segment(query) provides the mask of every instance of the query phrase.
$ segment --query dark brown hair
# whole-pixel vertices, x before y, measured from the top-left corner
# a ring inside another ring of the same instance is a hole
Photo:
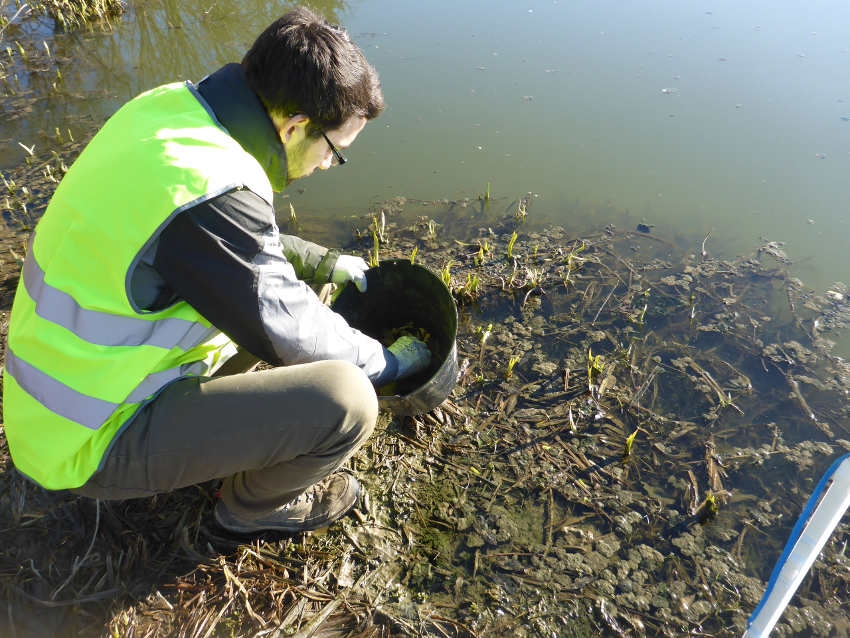
[[[362,52],[344,29],[330,24],[321,16],[311,10],[301,7],[289,12],[270,25],[256,40],[241,62],[249,85],[260,98],[271,116],[286,117],[300,112],[310,118],[309,135],[319,135],[320,131],[335,130],[351,118],[356,116],[372,119],[378,116],[385,106],[377,72],[368,62]]]

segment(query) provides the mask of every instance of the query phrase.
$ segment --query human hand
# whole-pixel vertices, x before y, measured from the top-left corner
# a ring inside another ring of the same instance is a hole
[[[406,377],[411,376],[425,369],[430,364],[431,354],[427,345],[423,341],[411,336],[401,336],[387,349],[394,354],[398,361],[398,369],[396,379],[400,379]]]
[[[331,281],[341,286],[350,280],[354,283],[360,292],[365,292],[367,288],[367,280],[365,272],[369,267],[363,258],[350,255],[339,255],[331,273]]]

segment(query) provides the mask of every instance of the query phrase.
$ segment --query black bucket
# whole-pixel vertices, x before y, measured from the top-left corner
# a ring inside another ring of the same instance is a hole
[[[367,291],[361,294],[351,282],[338,294],[331,307],[346,319],[351,326],[380,341],[386,346],[390,345],[400,329],[407,327],[425,331],[428,335],[427,342],[432,355],[429,367],[421,373],[399,381],[389,387],[378,389],[379,404],[399,415],[413,415],[426,413],[447,399],[455,385],[458,370],[456,340],[458,319],[456,304],[451,293],[439,277],[423,266],[411,264],[409,260],[386,260],[367,271]]]

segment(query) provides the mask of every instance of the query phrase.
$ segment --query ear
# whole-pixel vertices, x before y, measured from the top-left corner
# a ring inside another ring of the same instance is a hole
[[[293,137],[304,136],[306,133],[306,127],[309,122],[308,116],[301,114],[296,114],[278,123],[276,122],[279,136],[283,144],[288,144]]]

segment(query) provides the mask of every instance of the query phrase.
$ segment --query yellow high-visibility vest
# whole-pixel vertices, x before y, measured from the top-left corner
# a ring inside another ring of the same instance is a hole
[[[272,187],[262,167],[216,121],[193,86],[180,82],[144,92],[117,111],[84,149],[58,187],[31,240],[11,313],[4,375],[3,420],[12,460],[20,471],[49,490],[81,487],[99,467],[112,441],[143,404],[176,378],[210,373],[232,343],[184,300],[160,311],[150,312],[135,307],[129,294],[131,274],[140,256],[173,217],[186,208],[235,189],[250,189],[272,204]]]

